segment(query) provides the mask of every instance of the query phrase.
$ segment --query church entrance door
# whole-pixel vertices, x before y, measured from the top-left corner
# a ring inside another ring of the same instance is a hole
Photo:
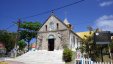
[[[48,39],[48,51],[54,51],[54,39]]]

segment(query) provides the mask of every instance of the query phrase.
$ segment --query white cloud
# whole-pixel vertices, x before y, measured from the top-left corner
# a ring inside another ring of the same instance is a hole
[[[113,15],[108,15],[110,16],[107,15],[105,15],[101,17],[96,20],[96,26],[101,29],[107,31],[105,30],[109,31],[113,31]]]
[[[101,7],[108,6],[112,4],[113,4],[113,1],[105,1],[107,2],[103,2],[99,4]]]

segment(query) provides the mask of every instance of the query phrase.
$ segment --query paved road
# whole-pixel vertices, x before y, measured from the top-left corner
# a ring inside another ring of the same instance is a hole
[[[11,61],[5,61],[9,64],[25,64],[21,62]]]
[[[5,60],[5,58],[0,58],[0,62],[7,62],[9,64],[25,64],[22,62],[13,61],[9,60]]]

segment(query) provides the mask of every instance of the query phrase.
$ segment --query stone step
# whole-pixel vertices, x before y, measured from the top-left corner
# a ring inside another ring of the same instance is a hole
[[[40,61],[38,60],[43,61],[51,61],[49,60],[54,61],[62,61],[62,59],[46,59],[40,58],[42,59],[16,59],[14,60],[25,61],[29,61],[27,60],[32,61],[30,60],[36,61]]]
[[[14,61],[23,62],[49,62],[47,61],[52,62],[63,62],[60,60],[58,61],[57,59],[56,61],[50,60],[52,61],[48,60],[43,61],[45,60],[22,60],[18,61],[20,60],[16,60]]]
[[[62,55],[63,51],[62,50],[58,51],[60,50],[56,51],[48,51],[44,50],[41,50],[37,51],[30,51],[14,59],[13,60],[26,63],[27,64],[65,64],[62,60]]]
[[[32,51],[31,53],[31,51],[19,57],[16,58],[24,58],[25,60],[25,57],[30,58],[37,57],[37,59],[44,58],[45,58],[45,59],[49,57],[49,58],[53,59],[57,59],[61,58],[62,60],[62,51],[60,54],[58,50],[58,52],[55,52],[51,51],[53,52],[48,51],[50,52],[44,51],[35,51],[37,52]]]
[[[41,62],[40,61],[36,62],[27,62],[24,64],[65,64],[65,62],[57,62],[45,61]]]

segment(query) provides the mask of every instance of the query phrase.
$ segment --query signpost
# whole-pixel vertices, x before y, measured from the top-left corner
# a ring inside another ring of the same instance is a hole
[[[101,45],[105,44],[109,44],[111,41],[111,36],[110,31],[101,31],[103,32],[98,32],[94,33],[94,39],[95,43]]]
[[[110,31],[101,31],[103,32],[98,32],[94,33],[94,41],[96,44],[101,46],[101,51],[100,49],[102,61],[103,63],[103,56],[102,52],[103,48],[103,45],[109,45],[111,41],[111,36]],[[109,49],[110,50],[110,46]],[[110,51],[108,52],[110,53]],[[110,55],[111,55],[112,54],[110,54]]]

